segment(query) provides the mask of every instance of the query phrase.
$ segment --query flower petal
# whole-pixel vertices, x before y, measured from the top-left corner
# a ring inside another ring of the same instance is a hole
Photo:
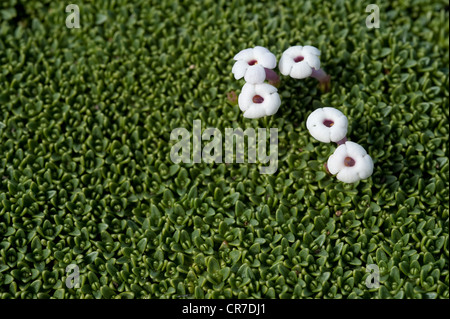
[[[327,128],[329,133],[329,140],[332,142],[338,142],[345,138],[347,134],[347,126],[337,125],[336,124],[329,128]]]
[[[334,121],[335,120],[340,117],[345,116],[341,111],[335,108],[331,107],[325,107],[321,109],[327,114],[325,115],[332,117]]]
[[[261,96],[265,99],[267,97],[271,94],[275,92],[277,92],[277,88],[267,83],[261,83],[263,84],[259,84],[255,85],[255,93]]]
[[[274,115],[278,110],[281,104],[281,102],[279,94],[275,92],[275,93],[270,94],[265,100],[263,103],[264,104],[265,114],[269,116],[272,115]]]
[[[348,127],[348,120],[346,116],[344,114],[343,116],[336,118],[334,122],[334,126],[333,127],[344,129],[347,131]]]
[[[363,157],[367,155],[367,153],[365,149],[360,145],[354,142],[348,141],[345,144],[349,156],[354,157]]]
[[[327,129],[323,129],[323,127],[317,126],[309,130],[310,134],[317,140],[324,143],[330,143],[330,137],[329,130]]]
[[[255,94],[255,86],[251,84],[248,83],[244,84],[244,85],[238,98],[238,103],[241,110],[245,112],[250,106],[253,102],[252,100]]]
[[[366,156],[360,157],[357,161],[359,162],[354,167],[357,172],[360,179],[365,179],[371,176],[373,172],[374,165],[372,160],[370,156],[368,155],[364,155]]]
[[[346,156],[348,155],[347,152],[345,145],[344,144],[339,146],[338,146],[336,150],[334,152],[329,158],[327,162],[327,166],[330,173],[334,175],[341,171],[345,166],[344,161]]]
[[[257,58],[259,64],[260,64],[264,67],[269,69],[273,69],[275,68],[277,63],[276,58],[274,54],[270,52],[268,52],[264,54]]]
[[[309,54],[305,54],[304,57],[304,61],[306,61],[310,67],[316,69],[314,70],[319,70],[320,68],[320,60],[318,56],[317,55]]]
[[[303,50],[303,46],[293,46],[287,49],[283,52],[283,56],[289,57],[289,58],[293,59],[299,56],[303,56],[303,54],[305,54]]]
[[[348,120],[346,116],[340,111],[334,108],[326,107],[324,110],[325,118],[333,121],[334,123],[332,127],[328,128],[329,132],[329,139],[333,142],[337,142],[341,140],[346,137],[347,133],[348,125]]]
[[[353,167],[344,167],[343,169],[339,171],[339,172],[336,176],[337,179],[343,182],[348,183],[354,183],[360,180],[360,178],[356,170],[353,169]]]
[[[267,48],[260,46],[255,46],[253,49],[254,58],[257,59],[259,59],[259,57],[267,53],[271,53],[270,52]]]
[[[249,48],[241,51],[234,56],[234,60],[242,60],[246,62],[250,61],[254,57],[253,48]]]
[[[286,76],[288,76],[289,75],[292,68],[295,63],[293,59],[287,56],[283,55],[279,61],[278,67],[280,71],[280,73]]]
[[[249,83],[256,84],[263,83],[265,79],[266,76],[265,71],[263,67],[259,65],[251,65],[253,66],[249,66],[246,72],[244,77],[245,81]]]
[[[306,124],[308,130],[314,127],[320,125],[318,124],[323,123],[324,117],[324,112],[323,108],[318,108],[309,115],[307,119]]]
[[[265,110],[262,106],[262,104],[257,104],[253,103],[249,108],[247,111],[245,111],[243,115],[244,117],[253,119],[263,117],[266,115]]]
[[[249,66],[246,62],[242,60],[237,60],[233,66],[232,70],[232,74],[233,73],[236,80],[241,79],[245,74]]]
[[[313,55],[320,56],[321,54],[320,50],[319,50],[315,47],[307,45],[308,46],[303,46],[303,50],[304,54],[309,54]]]
[[[309,77],[312,73],[312,69],[305,60],[302,61],[294,64],[290,72],[290,76],[297,79],[301,79]]]

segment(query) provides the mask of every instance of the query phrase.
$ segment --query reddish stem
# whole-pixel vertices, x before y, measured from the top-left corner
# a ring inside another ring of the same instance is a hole
[[[280,83],[280,78],[276,72],[270,69],[266,68],[265,67],[266,80],[268,80],[269,84],[270,84],[274,86],[278,87]]]
[[[347,142],[347,137],[345,137],[339,141],[336,142],[337,145],[341,145],[346,143],[344,142]]]
[[[329,91],[330,87],[330,79],[331,79],[330,75],[326,74],[326,72],[322,69],[317,70],[313,69],[311,76],[311,77],[315,78],[320,82],[319,86],[322,91],[325,92]]]
[[[329,170],[327,164],[327,162],[325,162],[324,165],[325,170],[328,174],[332,175]]]

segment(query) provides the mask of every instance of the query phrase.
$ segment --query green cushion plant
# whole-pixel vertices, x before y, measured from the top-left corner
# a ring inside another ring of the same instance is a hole
[[[64,2],[8,0],[0,5],[0,298],[436,298],[449,298],[449,147],[449,46],[448,5],[440,1],[394,1],[380,4],[380,29],[367,29],[365,5],[357,1],[305,1],[300,5],[287,0],[268,3],[241,1],[163,1],[149,5],[147,1],[80,1],[80,29],[67,29]],[[278,87],[282,103],[277,114],[267,119],[244,119],[238,106],[229,101],[243,86],[232,77],[233,56],[244,48],[263,45],[280,57],[285,48],[300,44],[312,44],[321,50],[321,64],[331,77],[329,91],[322,93],[315,79],[296,80],[285,76]],[[260,175],[257,164],[218,163],[174,164],[170,159],[170,131],[181,126],[191,131],[193,120],[201,120],[203,129],[278,127],[278,171],[272,175]],[[339,108],[349,119],[348,131],[353,141],[363,145],[374,161],[374,173],[369,179],[353,184],[345,184],[328,175],[323,165],[335,149],[335,145],[319,143],[307,132],[306,119],[313,110],[324,107]],[[369,289],[365,284],[370,263],[380,268],[380,287]],[[80,287],[67,288],[68,264],[79,266]]]

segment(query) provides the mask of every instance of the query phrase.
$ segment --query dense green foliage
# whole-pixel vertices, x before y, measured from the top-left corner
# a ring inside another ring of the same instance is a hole
[[[449,21],[448,1],[383,1],[380,5],[380,29],[367,29],[365,8],[370,1],[274,1],[270,4],[247,1],[79,1],[81,29],[66,28],[65,1],[6,0],[0,3],[0,298],[390,298],[449,298],[449,114]],[[289,45],[313,45],[320,49],[322,66],[331,76],[331,90],[322,94],[315,79],[297,80],[282,76],[279,91],[283,103],[275,116],[258,120],[244,119],[238,107],[228,102],[227,94],[244,85],[232,77],[233,56],[242,49],[259,45],[269,48],[278,58]],[[273,175],[260,175],[257,164],[173,164],[170,158],[170,132],[177,127],[191,128],[195,119],[201,119],[203,128],[215,127],[223,132],[228,127],[278,127],[279,136],[279,170]],[[375,162],[374,176],[356,184],[345,184],[326,174],[323,165],[336,146],[317,142],[309,135],[305,124],[307,116],[317,107],[330,106],[340,109],[349,119],[349,139],[363,145]],[[367,264],[377,264],[381,272],[381,288],[367,289]],[[67,264],[79,265],[81,288],[66,288]]]

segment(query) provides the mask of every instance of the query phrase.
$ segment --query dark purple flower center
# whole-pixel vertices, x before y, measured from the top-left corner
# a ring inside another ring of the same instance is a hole
[[[304,57],[302,56],[298,56],[294,58],[294,62],[298,63],[299,62],[300,62],[304,60]]]
[[[258,61],[254,59],[250,61],[249,60],[248,65],[250,65],[251,66],[257,64],[258,62]]]
[[[323,121],[323,124],[327,127],[332,127],[334,125],[334,121],[326,119],[326,120]]]
[[[255,95],[252,100],[254,104],[255,103],[259,104],[262,103],[263,103],[264,99],[263,97],[259,95]]]
[[[355,160],[352,158],[347,156],[344,160],[344,165],[348,167],[353,167],[355,164]]]

